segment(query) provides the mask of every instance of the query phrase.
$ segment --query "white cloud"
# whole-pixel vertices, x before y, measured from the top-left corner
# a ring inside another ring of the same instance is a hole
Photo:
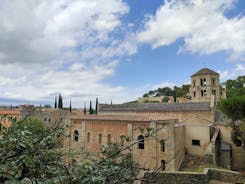
[[[180,38],[184,38],[184,45],[180,46],[179,52],[189,51],[191,53],[208,54],[221,51],[227,51],[231,52],[230,60],[244,60],[245,46],[245,16],[238,16],[231,18],[227,18],[224,14],[224,12],[230,9],[234,6],[235,0],[205,0],[177,1],[171,0],[173,1],[166,1],[157,11],[155,16],[150,16],[148,20],[145,23],[144,29],[138,33],[138,41],[144,43],[150,43],[153,48],[171,44]]]
[[[138,50],[132,34],[123,32],[121,17],[128,13],[129,9],[128,5],[121,0],[61,0],[57,1],[43,0],[26,0],[22,1],[6,0],[2,0],[0,6],[0,71],[1,75],[0,80],[0,88],[1,98],[31,101],[53,102],[54,96],[61,92],[67,102],[71,97],[74,106],[83,107],[82,100],[88,101],[91,98],[100,97],[105,100],[111,99],[113,95],[118,97],[118,102],[122,102],[121,98],[125,93],[125,88],[121,86],[114,86],[106,84],[103,80],[114,75],[115,69],[118,63],[117,58],[130,56]],[[121,36],[114,36],[115,32]]]
[[[220,73],[220,79],[223,83],[224,82],[229,79],[233,79],[233,80],[237,78],[238,76],[242,76],[245,75],[245,64],[236,64],[234,68],[231,68],[227,70],[219,71],[217,72]]]

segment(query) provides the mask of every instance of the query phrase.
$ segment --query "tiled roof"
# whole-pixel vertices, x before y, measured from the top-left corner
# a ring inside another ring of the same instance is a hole
[[[162,121],[166,122],[170,121],[171,122],[176,121],[176,118],[165,116],[158,116],[140,115],[84,115],[82,116],[73,116],[69,117],[72,119],[89,120],[98,120],[105,121],[103,120],[112,121],[136,121],[145,122],[158,121]]]
[[[210,110],[210,103],[208,102],[187,102],[183,103],[141,103],[121,104],[110,105],[104,104],[99,104],[99,112],[118,112],[123,111],[134,112],[143,111],[152,112],[171,111],[186,111],[205,110]]]
[[[204,68],[200,70],[195,73],[190,77],[193,77],[199,75],[211,74],[220,75],[216,72],[214,72],[214,71],[207,68]]]
[[[9,115],[20,115],[20,111],[18,110],[1,110],[0,108],[0,115],[6,115],[4,114]]]

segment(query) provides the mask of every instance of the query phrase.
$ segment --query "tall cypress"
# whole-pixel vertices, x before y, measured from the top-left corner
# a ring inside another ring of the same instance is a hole
[[[95,110],[95,114],[97,114],[98,108],[98,98],[96,98],[96,105]]]
[[[85,116],[86,114],[86,103],[84,103],[84,110],[83,111]]]
[[[55,96],[55,99],[54,108],[57,108],[57,96]]]
[[[71,113],[72,111],[71,99],[70,100],[70,106],[69,109]]]
[[[61,94],[59,94],[58,103],[58,108],[63,108],[63,105],[62,98]]]
[[[91,99],[90,101],[89,114],[93,114],[92,105]]]

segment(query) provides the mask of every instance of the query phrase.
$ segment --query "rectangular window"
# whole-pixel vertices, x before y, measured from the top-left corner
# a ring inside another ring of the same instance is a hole
[[[165,142],[163,142],[159,143],[161,144],[161,151],[164,152],[165,152]]]
[[[200,146],[200,140],[192,140],[192,145],[196,146]]]
[[[166,167],[166,163],[165,160],[161,160],[161,170],[164,171],[165,171]]]

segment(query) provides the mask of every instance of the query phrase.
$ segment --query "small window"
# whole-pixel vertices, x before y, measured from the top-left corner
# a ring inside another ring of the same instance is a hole
[[[202,89],[201,91],[201,97],[205,96],[204,95],[204,91]]]
[[[138,149],[144,149],[144,136],[143,135],[139,135],[138,138]]]
[[[79,134],[78,130],[75,130],[74,133],[74,141],[78,142],[79,138]]]
[[[192,145],[195,146],[200,146],[200,140],[192,140]]]
[[[87,143],[91,142],[90,141],[90,132],[88,132],[87,135]]]
[[[45,116],[44,121],[47,121],[47,118]]]
[[[212,95],[216,95],[216,90],[212,90]]]
[[[102,134],[100,132],[99,137],[99,144],[102,144]]]
[[[207,91],[205,89],[203,92],[204,97],[205,96],[207,96]]]
[[[50,122],[51,120],[49,117],[48,121]]]
[[[196,80],[193,80],[193,85],[195,88],[196,84]]]
[[[160,142],[161,146],[161,152],[165,152],[165,141],[164,140]]]
[[[206,86],[206,78],[204,78],[203,81],[203,85]]]
[[[211,78],[212,87],[213,86],[215,86],[215,78]]]
[[[196,91],[194,91],[193,94],[194,97],[196,97]]]
[[[108,134],[107,139],[107,143],[110,143],[111,141],[111,134]]]
[[[165,160],[161,160],[161,170],[164,171],[165,171],[166,167],[166,161]]]

